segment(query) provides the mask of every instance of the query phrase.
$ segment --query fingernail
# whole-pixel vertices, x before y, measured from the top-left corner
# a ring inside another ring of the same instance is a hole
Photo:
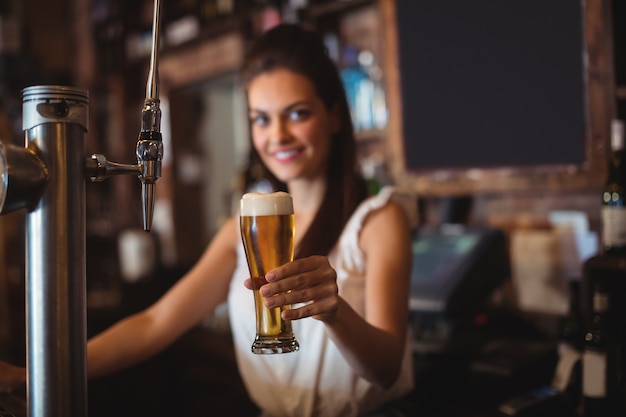
[[[272,298],[268,298],[265,300],[265,304],[267,308],[274,306],[275,302],[275,300],[272,296]]]
[[[269,296],[271,293],[271,291],[269,287],[265,286],[262,286],[260,290],[261,295],[265,296]]]
[[[268,281],[272,281],[276,279],[276,274],[272,272],[266,274],[265,279]]]

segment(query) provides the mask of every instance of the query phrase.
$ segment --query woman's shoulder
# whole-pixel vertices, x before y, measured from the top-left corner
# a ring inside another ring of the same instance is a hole
[[[419,224],[417,197],[414,192],[400,189],[394,186],[385,186],[376,194],[371,196],[365,200],[357,210],[363,211],[364,222],[375,215],[384,218],[387,216],[398,219],[398,218],[406,220],[408,229],[414,229]]]
[[[369,231],[380,232],[384,232],[391,228],[392,229],[403,229],[410,230],[410,225],[405,208],[399,203],[390,198],[383,204],[369,211],[363,221],[361,234],[365,234]]]
[[[357,207],[342,233],[339,243],[333,255],[337,257],[336,264],[355,270],[363,269],[367,262],[368,254],[377,253],[390,253],[390,259],[396,259],[397,255],[404,253],[403,246],[410,244],[407,237],[410,233],[410,227],[404,208],[392,196],[392,190],[387,189],[380,192],[374,196],[370,196]]]
[[[353,217],[361,217],[361,223],[364,225],[371,222],[371,218],[385,218],[389,216],[393,218],[403,218],[408,220],[408,212],[410,209],[398,198],[399,194],[395,188],[391,186],[386,186],[380,190],[377,194],[369,196],[356,209]]]
[[[374,243],[382,241],[383,236],[403,235],[408,234],[411,228],[411,223],[407,211],[407,207],[394,197],[395,189],[391,187],[385,187],[377,195],[369,197],[359,208],[362,212],[363,217],[361,221],[360,240],[362,245],[370,241]]]

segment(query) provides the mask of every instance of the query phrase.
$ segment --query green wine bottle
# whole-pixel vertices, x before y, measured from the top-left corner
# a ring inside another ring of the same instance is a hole
[[[603,189],[601,214],[602,218],[602,245],[605,253],[626,253],[626,158],[624,146],[624,124],[622,120],[614,119],[611,125],[611,153],[609,163],[609,173]]]

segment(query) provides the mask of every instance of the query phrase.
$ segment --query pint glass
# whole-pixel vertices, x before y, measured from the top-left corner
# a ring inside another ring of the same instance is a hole
[[[299,350],[299,345],[293,334],[291,322],[281,318],[281,312],[291,307],[288,306],[269,308],[265,307],[262,296],[259,291],[260,287],[266,283],[265,274],[270,270],[293,260],[294,250],[295,224],[291,196],[284,192],[276,192],[271,194],[247,193],[241,198],[240,221],[241,234],[250,274],[252,280],[256,317],[256,336],[252,346],[252,352],[258,354],[267,354],[293,352]]]

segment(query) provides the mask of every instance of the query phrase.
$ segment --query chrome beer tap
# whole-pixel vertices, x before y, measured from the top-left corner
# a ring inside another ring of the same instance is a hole
[[[163,147],[162,136],[160,131],[161,115],[159,95],[158,60],[160,16],[160,0],[155,0],[154,5],[152,39],[152,46],[149,71],[145,97],[141,120],[141,129],[136,147],[137,165],[119,164],[107,161],[102,154],[94,154],[89,164],[92,173],[91,177],[92,181],[101,181],[111,175],[131,173],[137,173],[142,185],[143,226],[145,231],[150,231],[152,224],[155,201],[155,185],[161,174],[161,168],[163,153]]]
[[[139,177],[142,185],[143,222],[145,231],[150,231],[153,217],[155,200],[155,184],[161,175],[161,164],[163,153],[162,136],[160,132],[161,114],[159,103],[158,55],[160,15],[160,0],[155,0],[155,4],[153,16],[152,47],[149,71],[142,117],[141,130],[137,144],[136,153],[141,170]]]
[[[29,417],[85,417],[87,412],[86,319],[86,223],[85,178],[100,182],[111,175],[136,174],[141,179],[145,230],[149,232],[152,222],[155,197],[155,184],[160,176],[163,149],[160,125],[157,64],[160,11],[160,0],[155,0],[150,71],[139,137],[136,147],[137,164],[120,164],[108,161],[100,153],[86,158],[84,138],[88,128],[88,92],[77,88],[55,85],[26,87],[23,91],[23,128],[25,136],[25,147],[0,142],[0,215],[26,208],[26,336],[27,404]]]

